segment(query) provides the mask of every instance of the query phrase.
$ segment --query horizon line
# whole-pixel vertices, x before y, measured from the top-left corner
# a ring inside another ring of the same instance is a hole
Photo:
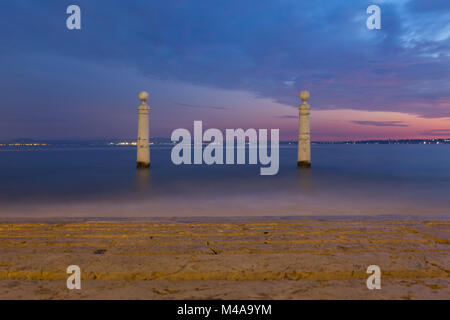
[[[121,141],[125,142],[138,140],[134,138],[44,138],[40,139],[34,138],[14,138],[12,139],[0,139],[0,143],[29,142],[42,142],[40,143],[49,142],[112,142]],[[311,140],[311,143],[334,143],[357,142],[372,142],[376,141],[380,142],[399,141],[428,141],[441,140],[450,141],[450,136],[446,137],[422,138],[385,138],[379,139],[375,138],[361,139],[354,139],[332,140]],[[168,142],[172,141],[170,138],[160,137],[152,137],[148,139],[151,143],[153,140],[165,140]],[[282,143],[297,143],[297,140],[280,139],[279,142]],[[208,140],[203,142],[209,142]]]

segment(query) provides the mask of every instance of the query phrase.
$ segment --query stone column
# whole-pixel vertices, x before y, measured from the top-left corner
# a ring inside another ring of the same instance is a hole
[[[310,122],[309,124],[310,107],[307,101],[309,99],[310,95],[308,91],[301,91],[300,96],[302,103],[298,108],[299,110],[299,125],[298,148],[298,156],[297,167],[311,167],[311,162],[310,139]]]
[[[149,137],[149,111],[150,107],[146,103],[149,96],[147,92],[143,91],[139,93],[139,98],[142,102],[138,109],[138,128],[137,151],[137,168],[150,168],[150,160]]]

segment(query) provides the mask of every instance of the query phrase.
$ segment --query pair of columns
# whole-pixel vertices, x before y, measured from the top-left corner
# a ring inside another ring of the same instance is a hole
[[[138,108],[138,128],[137,151],[137,168],[150,168],[149,128],[149,112],[150,108],[146,103],[149,96],[147,92],[143,91],[139,93],[139,99],[141,100],[141,104]],[[298,107],[299,113],[299,124],[298,147],[298,152],[297,167],[311,167],[310,136],[310,125],[309,123],[310,107],[307,101],[309,99],[310,95],[308,91],[302,91],[300,94],[300,99],[302,100],[302,104]]]

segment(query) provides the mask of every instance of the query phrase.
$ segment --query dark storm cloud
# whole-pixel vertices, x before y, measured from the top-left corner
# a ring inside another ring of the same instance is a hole
[[[298,119],[299,116],[289,115],[283,115],[281,116],[276,116],[276,118],[291,119]]]
[[[206,1],[202,0],[132,1],[49,1],[9,0],[2,2],[0,13],[0,58],[4,61],[2,81],[29,74],[28,66],[22,62],[33,56],[61,57],[88,64],[96,64],[112,69],[121,67],[132,68],[150,78],[191,83],[203,86],[247,91],[293,106],[299,105],[298,92],[303,88],[311,91],[311,106],[316,109],[346,109],[405,112],[426,117],[450,117],[450,45],[448,20],[444,19],[448,1],[411,1],[404,4],[393,2],[381,3],[382,17],[382,30],[370,30],[366,29],[366,9],[373,1],[351,0],[288,1],[280,0],[248,0]],[[60,74],[45,74],[45,66],[41,66],[43,81],[48,78],[74,79],[81,83],[87,80],[75,68],[56,59],[51,68],[60,68]],[[66,7],[74,2],[82,8],[82,31],[70,31],[65,28]],[[5,108],[14,101],[4,101],[0,108]]]
[[[198,105],[194,105],[183,103],[181,103],[175,102],[175,104],[186,107],[191,108],[209,109],[220,110],[225,110],[230,109],[225,107],[212,106]]]
[[[434,129],[429,131],[423,132],[421,132],[422,135],[433,136],[443,136],[447,135],[450,136],[450,129]]]
[[[360,125],[371,126],[391,127],[406,127],[410,126],[402,121],[352,121],[352,123]]]

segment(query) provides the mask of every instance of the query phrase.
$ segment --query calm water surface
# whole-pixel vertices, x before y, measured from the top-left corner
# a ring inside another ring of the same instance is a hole
[[[0,217],[111,217],[221,216],[352,215],[415,215],[429,217],[450,217],[450,145],[313,145],[312,152],[313,168],[299,170],[296,166],[296,146],[283,146],[280,150],[280,170],[277,176],[259,176],[259,165],[173,165],[170,159],[171,148],[167,146],[153,146],[151,150],[152,166],[151,171],[135,170],[135,148],[121,147],[52,148],[31,150],[0,149]]]

